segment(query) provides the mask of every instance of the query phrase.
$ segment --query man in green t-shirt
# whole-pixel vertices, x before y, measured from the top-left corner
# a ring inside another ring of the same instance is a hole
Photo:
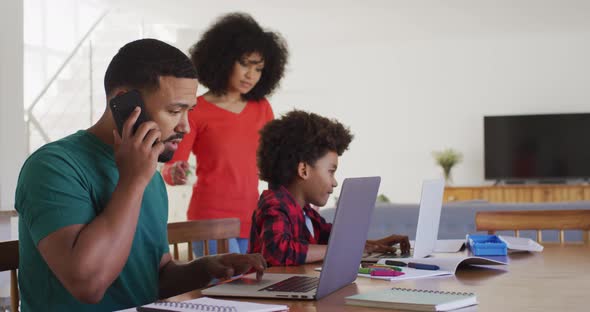
[[[226,278],[255,269],[261,277],[266,264],[259,254],[244,255],[232,254],[204,257],[188,263],[179,263],[172,260],[168,249],[167,232],[168,201],[163,181],[156,169],[158,161],[170,160],[182,136],[190,131],[187,114],[196,104],[196,73],[189,59],[179,50],[163,42],[152,39],[142,39],[123,46],[109,64],[104,81],[107,101],[133,89],[140,91],[150,121],[142,123],[134,133],[132,129],[141,112],[136,109],[126,121],[120,135],[108,105],[99,121],[91,127],[44,146],[29,157],[21,169],[16,192],[15,206],[19,214],[20,263],[19,278],[22,311],[110,311],[140,305],[205,286],[214,278]]]

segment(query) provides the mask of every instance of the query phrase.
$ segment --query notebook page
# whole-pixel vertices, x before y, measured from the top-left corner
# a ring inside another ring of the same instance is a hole
[[[284,305],[263,304],[228,300],[215,299],[207,297],[203,297],[197,299],[180,302],[158,302],[150,304],[137,308],[137,312],[146,308],[145,311],[150,311],[150,308],[158,309],[163,311],[186,312],[203,311],[236,312],[265,312],[288,311],[288,306]]]

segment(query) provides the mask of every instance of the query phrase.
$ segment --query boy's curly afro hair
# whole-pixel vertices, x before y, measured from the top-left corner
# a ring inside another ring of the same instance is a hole
[[[287,44],[278,33],[263,30],[259,25],[250,15],[243,13],[231,13],[221,17],[205,32],[200,40],[190,48],[189,52],[193,63],[196,69],[199,82],[208,88],[212,93],[220,95],[225,93],[228,87],[228,81],[235,63],[248,54],[255,52],[261,53],[264,63],[264,68],[259,82],[246,94],[241,96],[247,100],[259,100],[272,93],[278,86],[283,76],[288,57]]]
[[[293,110],[282,117],[266,124],[260,132],[260,140],[257,155],[257,163],[261,179],[268,182],[272,188],[281,185],[286,186],[293,182],[297,174],[297,168],[300,161],[313,166],[317,160],[330,151],[336,152],[340,156],[348,147],[353,138],[350,130],[337,121],[326,118],[313,113],[297,110]]]

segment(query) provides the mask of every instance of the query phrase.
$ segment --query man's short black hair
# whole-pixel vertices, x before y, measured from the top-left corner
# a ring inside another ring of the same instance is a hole
[[[255,52],[260,53],[264,62],[264,66],[260,80],[248,93],[241,96],[247,100],[259,100],[272,93],[279,85],[280,80],[283,76],[288,57],[287,44],[278,33],[263,30],[259,24],[248,14],[240,13],[231,13],[221,17],[205,32],[200,40],[192,46],[189,52],[197,71],[199,82],[205,86],[213,93],[219,95],[223,94],[227,91],[229,78],[232,72],[235,62],[241,60],[245,55]]]
[[[156,90],[159,86],[159,76],[173,76],[179,78],[197,78],[196,72],[189,58],[180,50],[164,42],[154,39],[141,39],[125,44],[118,52],[111,61],[106,71],[104,81],[104,85],[107,96],[117,87],[128,87],[133,89]]]
[[[313,166],[316,161],[331,151],[335,152],[340,156],[348,147],[353,138],[350,130],[337,121],[326,118],[313,113],[298,110],[294,110],[280,118],[269,122],[260,132],[260,141],[257,154],[257,162],[261,180],[267,181],[271,187],[280,185],[287,186],[295,180],[299,162],[304,162]]]

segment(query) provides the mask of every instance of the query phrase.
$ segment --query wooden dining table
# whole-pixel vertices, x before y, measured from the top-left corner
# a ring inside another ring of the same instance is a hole
[[[455,311],[590,311],[590,244],[545,244],[545,249],[538,253],[513,253],[509,255],[509,265],[479,267],[475,266],[460,267],[455,275],[400,281],[389,281],[358,277],[355,282],[319,300],[293,300],[238,298],[223,297],[222,299],[237,300],[263,303],[288,305],[291,311],[315,311],[320,312],[343,311],[387,311],[387,309],[382,309],[345,305],[345,297],[356,294],[396,287],[423,289],[445,291],[474,292],[477,297],[478,305]],[[296,273],[320,276],[316,269],[321,263],[292,267],[273,267],[268,269],[267,273]],[[172,301],[183,301],[201,297],[200,291],[196,290],[168,299]]]

